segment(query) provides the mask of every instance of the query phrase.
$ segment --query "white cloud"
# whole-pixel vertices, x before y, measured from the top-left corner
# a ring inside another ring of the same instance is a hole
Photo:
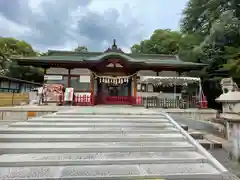
[[[25,40],[31,44],[37,49],[44,50],[56,48],[59,49],[71,49],[78,45],[86,45],[91,50],[103,51],[107,47],[111,45],[113,38],[116,38],[119,47],[129,52],[130,46],[150,36],[155,29],[166,28],[177,30],[179,27],[179,22],[183,8],[186,4],[187,0],[170,0],[166,1],[160,0],[153,0],[149,1],[141,0],[92,0],[70,0],[66,1],[62,0],[15,0],[15,4],[5,0],[0,0],[0,36],[9,36]]]

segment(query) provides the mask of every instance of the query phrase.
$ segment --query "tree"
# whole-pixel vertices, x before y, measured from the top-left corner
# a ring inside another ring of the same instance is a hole
[[[9,71],[8,68],[9,68],[8,66],[11,62],[10,58],[10,54],[7,50],[7,47],[4,43],[2,46],[1,44],[0,53],[0,75],[4,75]]]
[[[28,66],[20,66],[14,61],[10,61],[10,57],[14,55],[21,56],[35,56],[38,54],[33,50],[32,46],[24,41],[17,40],[13,38],[7,38],[1,37],[0,40],[0,51],[1,69],[6,69],[4,75],[6,75],[12,77],[31,81],[35,81],[36,80],[41,82],[43,78],[43,74],[41,70],[41,69]]]
[[[216,72],[224,67],[231,67],[224,64],[229,63],[234,64],[233,62],[234,60],[229,61],[228,57],[229,58],[235,55],[237,53],[230,54],[230,51],[225,50],[231,48],[238,48],[240,45],[240,19],[239,8],[238,4],[234,1],[226,0],[213,0],[209,1],[195,0],[190,0],[183,14],[183,18],[181,27],[183,33],[192,33],[195,35],[202,35],[202,41],[198,46],[194,48],[193,53],[196,49],[198,52],[198,58],[203,62],[209,64],[208,68],[205,69],[205,77],[207,80],[210,76],[214,78],[218,75]],[[238,62],[234,65],[238,66]]]
[[[183,13],[183,18],[181,24],[181,30],[183,34],[190,34],[202,36],[201,42],[193,50],[192,48],[192,53],[197,52],[197,58],[208,65],[204,70],[202,74],[203,83],[208,87],[212,86],[212,90],[210,91],[205,88],[205,91],[209,99],[213,102],[215,102],[215,97],[222,93],[216,88],[219,88],[219,84],[218,80],[227,75],[233,76],[240,79],[239,67],[239,55],[240,39],[240,8],[238,2],[234,0],[213,0],[209,1],[205,0],[190,0],[188,4]],[[215,91],[217,93],[212,93]]]
[[[234,78],[239,76],[240,72],[240,47],[236,48],[232,47],[225,47],[225,55],[226,53],[225,57],[228,61],[227,62],[224,66],[224,69],[228,70],[230,73],[230,75]]]
[[[79,46],[73,50],[76,52],[88,52],[88,48],[85,46]]]
[[[172,31],[168,29],[158,29],[156,30],[155,30],[150,38],[151,39],[141,41],[140,44],[136,44],[131,47],[132,54],[133,53],[143,53],[162,54],[177,54],[179,50],[179,43],[181,38],[181,34],[180,33],[176,31]]]

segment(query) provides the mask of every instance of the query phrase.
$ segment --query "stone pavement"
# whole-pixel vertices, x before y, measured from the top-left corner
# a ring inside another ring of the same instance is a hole
[[[78,107],[63,111],[41,117],[32,118],[26,122],[19,122],[11,124],[7,127],[0,128],[0,173],[0,180],[37,179],[121,179],[165,178],[169,180],[174,179],[217,180],[229,178],[230,175],[228,171],[188,134],[168,115],[161,113],[155,113],[148,109],[117,106],[111,107]]]

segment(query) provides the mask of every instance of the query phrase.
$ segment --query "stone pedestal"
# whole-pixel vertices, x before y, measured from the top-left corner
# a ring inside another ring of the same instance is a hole
[[[226,128],[227,136],[226,134],[227,139],[231,142],[231,153],[233,157],[240,161],[240,93],[236,87],[236,84],[231,81],[231,78],[230,81],[227,81],[228,83],[225,87],[223,82],[222,84],[223,90],[223,94],[219,96],[216,100],[217,102],[221,102],[223,107],[223,113],[221,114],[221,118],[223,118],[226,122]]]

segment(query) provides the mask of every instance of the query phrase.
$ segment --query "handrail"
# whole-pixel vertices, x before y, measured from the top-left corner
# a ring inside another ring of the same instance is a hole
[[[191,136],[184,130],[181,127],[172,117],[167,114],[163,112],[161,114],[168,118],[171,123],[177,128],[179,129],[182,134],[186,137],[189,142],[197,148],[198,152],[205,156],[213,166],[221,172],[224,173],[228,172],[228,170],[220,163],[205,149]]]

